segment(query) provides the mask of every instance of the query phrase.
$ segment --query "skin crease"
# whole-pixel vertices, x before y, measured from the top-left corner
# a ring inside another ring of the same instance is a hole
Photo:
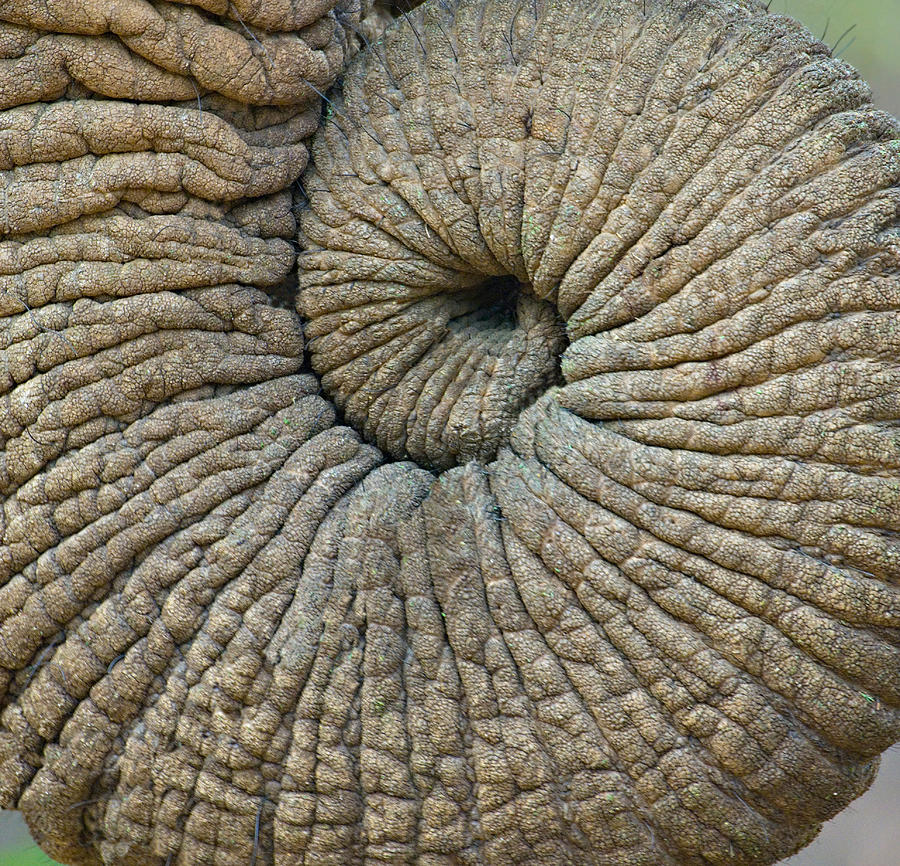
[[[0,142],[0,806],[23,810],[36,841],[61,863],[113,866],[191,864],[771,864],[793,853],[872,782],[880,753],[900,738],[900,278],[900,125],[871,104],[866,83],[797,24],[750,0],[424,3],[378,35],[385,11],[285,2],[81,3],[0,2]]]

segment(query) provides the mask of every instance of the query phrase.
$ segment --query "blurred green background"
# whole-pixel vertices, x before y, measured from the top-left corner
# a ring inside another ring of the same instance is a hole
[[[900,0],[791,0],[773,0],[770,10],[798,17],[818,37],[822,37],[843,58],[858,68],[872,87],[876,104],[900,117]],[[785,862],[785,866],[891,866],[900,862],[900,747],[885,754],[881,773],[870,791],[826,826],[816,841],[799,854]],[[0,816],[0,866],[52,866],[53,862],[33,844],[19,814],[2,812]]]

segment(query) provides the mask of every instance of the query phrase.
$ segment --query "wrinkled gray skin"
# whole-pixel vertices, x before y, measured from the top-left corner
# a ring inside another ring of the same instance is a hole
[[[143,0],[97,4],[0,2],[0,171],[0,806],[22,809],[39,844],[63,863],[118,866],[189,864],[605,864],[609,866],[763,866],[792,854],[872,782],[879,754],[900,735],[900,126],[872,106],[866,83],[798,25],[751,0],[428,1],[367,47],[385,15],[322,4]],[[331,93],[301,181],[318,98],[357,43],[363,45]],[[297,313],[271,302],[291,290],[298,229]]]

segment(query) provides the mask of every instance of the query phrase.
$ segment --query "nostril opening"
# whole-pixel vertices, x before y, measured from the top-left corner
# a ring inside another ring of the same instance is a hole
[[[507,440],[522,411],[551,387],[561,383],[560,358],[567,344],[565,326],[553,304],[535,297],[530,285],[510,276],[490,276],[465,287],[448,285],[445,290],[406,300],[360,303],[365,291],[390,297],[391,290],[374,281],[367,288],[352,282],[341,289],[353,303],[345,307],[334,297],[335,310],[311,318],[307,327],[312,363],[345,418],[363,437],[397,459],[413,459],[426,469],[443,469],[473,460],[488,463]]]
[[[466,293],[472,301],[472,309],[451,318],[448,322],[448,327],[456,333],[472,328],[479,330],[514,330],[518,321],[517,310],[522,294],[528,293],[528,288],[512,276],[497,276],[488,278]]]
[[[439,352],[446,353],[454,373],[446,378],[438,403],[448,406],[445,424],[432,427],[430,441],[423,441],[420,453],[416,436],[407,437],[404,444],[405,452],[429,467],[444,468],[471,460],[488,463],[506,441],[520,414],[550,387],[561,383],[560,358],[568,343],[564,323],[552,303],[535,298],[530,286],[510,276],[488,277],[471,289],[447,296],[447,301],[459,305],[454,315],[449,316]]]

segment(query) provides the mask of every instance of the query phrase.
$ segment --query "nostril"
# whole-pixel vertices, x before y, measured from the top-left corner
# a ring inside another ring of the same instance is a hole
[[[472,460],[488,462],[505,442],[521,411],[559,379],[559,358],[566,344],[565,327],[552,304],[534,298],[528,286],[509,276],[467,277],[468,287],[460,288],[447,279],[442,291],[421,299],[410,298],[404,302],[370,303],[360,283],[346,284],[332,294],[343,295],[343,307],[312,319],[307,329],[313,366],[322,376],[323,387],[343,411],[346,418],[363,436],[397,459],[411,458],[424,467],[444,469]],[[307,297],[319,287],[306,285]],[[369,285],[373,295],[380,291],[378,285]]]
[[[473,326],[481,329],[502,328],[514,329],[516,325],[516,309],[520,294],[525,287],[513,276],[494,276],[486,279],[471,290],[471,295],[477,306],[472,312],[451,320],[449,326],[455,330]]]

